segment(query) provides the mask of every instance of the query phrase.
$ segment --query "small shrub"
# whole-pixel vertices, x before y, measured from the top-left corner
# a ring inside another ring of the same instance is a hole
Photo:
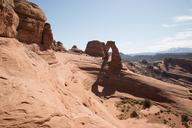
[[[143,107],[144,109],[149,108],[152,106],[152,102],[150,100],[146,99],[145,99],[143,103]]]
[[[121,112],[125,112],[125,109],[121,109]]]
[[[130,115],[131,118],[137,118],[139,116],[136,111],[133,111]]]
[[[124,99],[120,102],[123,104],[125,104],[129,103],[129,100],[128,99]]]
[[[164,119],[163,122],[165,124],[169,123],[168,122],[168,121]]]
[[[181,118],[182,122],[188,122],[189,120],[188,116],[186,115],[182,115]]]
[[[190,128],[188,124],[185,122],[186,123],[181,124],[185,126],[185,128]]]
[[[180,116],[176,113],[175,112],[175,116],[179,117]]]
[[[154,114],[157,115],[155,116],[159,115],[159,112]]]

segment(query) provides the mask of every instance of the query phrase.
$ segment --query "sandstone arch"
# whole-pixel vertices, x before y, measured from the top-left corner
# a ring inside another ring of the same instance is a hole
[[[117,46],[116,46],[114,41],[108,41],[105,46],[105,55],[108,54],[109,49],[111,48],[112,50],[112,55],[111,62],[109,64],[109,69],[112,73],[117,74],[119,74],[122,68],[122,64],[120,54],[118,49]]]

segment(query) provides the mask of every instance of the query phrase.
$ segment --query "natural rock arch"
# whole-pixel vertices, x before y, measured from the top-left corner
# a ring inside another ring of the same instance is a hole
[[[109,64],[109,68],[110,72],[111,72],[115,74],[119,74],[122,68],[122,64],[120,54],[118,48],[116,46],[114,41],[108,41],[105,46],[105,51],[104,49],[105,56],[108,56],[108,52],[110,48],[112,49],[112,53],[111,62]]]

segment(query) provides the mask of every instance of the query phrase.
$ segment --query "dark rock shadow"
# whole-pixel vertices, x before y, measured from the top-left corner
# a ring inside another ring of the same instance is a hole
[[[106,98],[110,98],[115,96],[112,95],[117,91],[123,93],[125,93],[130,94],[134,96],[148,99],[159,102],[171,103],[175,103],[174,101],[169,98],[168,94],[164,94],[167,92],[165,92],[159,88],[153,86],[142,82],[142,81],[137,80],[132,78],[127,75],[121,73],[120,75],[111,75],[113,74],[108,75],[106,74],[102,76],[100,76],[99,69],[97,68],[80,68],[87,71],[92,74],[97,75],[98,77],[94,84],[92,86],[92,91],[95,95],[100,97],[102,96]],[[102,92],[99,92],[99,86],[102,86],[103,88]]]

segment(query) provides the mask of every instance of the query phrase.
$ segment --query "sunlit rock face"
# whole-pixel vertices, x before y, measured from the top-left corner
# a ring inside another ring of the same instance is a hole
[[[48,23],[46,23],[44,27],[42,38],[42,43],[44,51],[45,50],[51,49],[53,44],[54,40],[52,32],[51,25]]]
[[[17,37],[19,41],[30,44],[33,43],[40,44],[42,41],[42,35],[46,19],[46,17],[44,13],[39,7],[39,6],[33,3],[29,2],[25,0],[14,0],[15,5],[14,9],[17,14],[18,14],[19,18],[19,25],[17,29],[18,33],[18,35]]]
[[[107,52],[111,47],[112,51],[112,57],[109,67],[110,71],[116,74],[120,73],[120,72],[122,68],[122,64],[120,54],[118,49],[114,41],[109,41],[106,43],[106,47],[105,45]]]
[[[104,51],[105,43],[103,42],[101,42],[97,40],[92,40],[94,41],[89,41],[86,47],[85,53],[92,56],[99,57],[103,57],[104,55]]]
[[[19,19],[13,8],[14,8],[14,4],[13,0],[0,0],[0,36],[4,37],[8,37],[15,38],[17,34],[17,31],[16,30],[19,23]]]

